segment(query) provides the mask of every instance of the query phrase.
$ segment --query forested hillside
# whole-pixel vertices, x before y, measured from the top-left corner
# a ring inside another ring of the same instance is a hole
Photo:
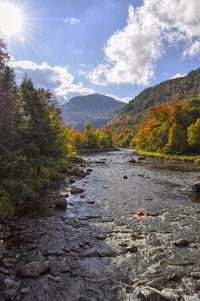
[[[62,116],[66,126],[73,129],[84,129],[85,122],[90,122],[94,128],[98,128],[103,126],[109,121],[123,108],[125,104],[121,102],[114,99],[114,98],[99,94],[94,94],[82,96],[78,96],[73,98],[66,103],[61,106]]]
[[[153,106],[165,102],[171,102],[179,100],[190,99],[188,98],[196,97],[200,95],[200,68],[196,70],[189,72],[187,76],[178,78],[171,79],[163,82],[151,88],[147,88],[143,91],[130,102],[122,111],[123,113],[128,114],[135,114],[147,109],[148,107]]]
[[[177,101],[189,100],[196,97],[200,97],[200,68],[190,72],[187,76],[179,78],[171,79],[161,83],[153,87],[146,89],[137,96],[127,105],[122,109],[121,113],[116,116],[108,125],[109,128],[112,129],[117,141],[118,141],[120,146],[127,146],[130,144],[131,140],[136,133],[139,125],[146,121],[147,117],[147,112],[148,108],[152,107],[159,104],[166,103],[171,103]]]

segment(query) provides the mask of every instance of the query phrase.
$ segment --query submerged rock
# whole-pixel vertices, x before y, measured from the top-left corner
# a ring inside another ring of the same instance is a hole
[[[49,271],[49,265],[47,261],[45,262],[31,262],[22,266],[22,267],[19,272],[20,276],[28,278],[32,278],[30,277],[36,278],[40,275],[44,273]]]

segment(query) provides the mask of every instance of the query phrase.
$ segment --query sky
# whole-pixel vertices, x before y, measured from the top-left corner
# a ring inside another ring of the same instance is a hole
[[[5,21],[0,21],[0,37],[4,38],[8,46],[8,50],[12,56],[11,65],[16,70],[17,82],[21,81],[25,73],[33,79],[35,86],[51,89],[61,104],[75,96],[96,93],[111,95],[126,102],[131,99],[144,89],[155,84],[173,77],[184,76],[190,71],[199,68],[200,62],[200,0],[82,0],[0,0],[0,4],[5,2],[16,8],[16,14],[20,14],[20,29],[16,32],[3,31],[3,23],[12,18],[6,10]],[[0,6],[0,14],[3,7]]]

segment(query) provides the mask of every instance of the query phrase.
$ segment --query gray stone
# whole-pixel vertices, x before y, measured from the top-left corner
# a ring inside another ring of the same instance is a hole
[[[29,278],[31,277],[36,278],[40,275],[44,273],[49,271],[49,266],[48,262],[31,262],[27,264],[26,264],[20,269],[19,274],[23,277]]]
[[[31,290],[28,288],[24,287],[20,289],[20,293],[25,294],[26,294]]]
[[[3,267],[0,267],[0,273],[4,274],[5,275],[9,274],[9,271]]]

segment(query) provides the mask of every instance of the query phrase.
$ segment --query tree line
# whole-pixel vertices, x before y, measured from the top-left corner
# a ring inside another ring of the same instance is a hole
[[[174,154],[199,154],[200,150],[200,98],[194,98],[187,101],[178,101],[171,103],[166,103],[149,108],[147,115],[147,120],[139,126],[137,133],[132,141],[132,145],[139,149],[154,152],[158,152]]]
[[[59,110],[56,104],[54,96],[47,90],[35,88],[30,78],[25,77],[19,87],[16,83],[14,71],[9,66],[9,61],[10,57],[6,51],[6,44],[0,39],[0,211],[6,213],[6,207],[9,211],[9,205],[10,200],[15,200],[19,198],[26,198],[33,197],[39,189],[48,184],[53,179],[58,179],[65,168],[68,160],[68,152],[66,142],[66,136],[61,119]]]

